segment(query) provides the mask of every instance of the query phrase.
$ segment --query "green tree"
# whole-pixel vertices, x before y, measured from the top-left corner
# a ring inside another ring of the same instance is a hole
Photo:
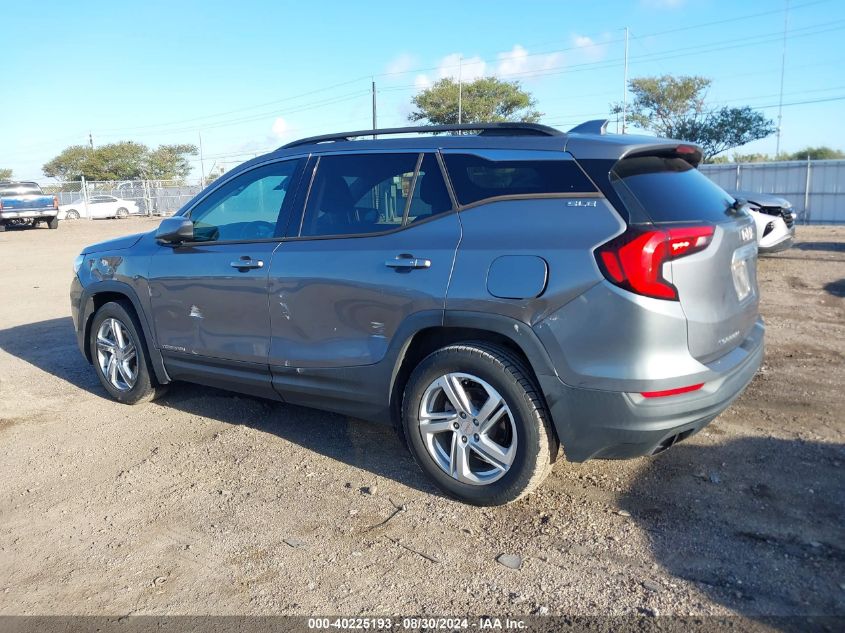
[[[536,102],[529,92],[525,91],[518,81],[506,82],[493,77],[483,77],[463,84],[461,88],[461,122],[467,123],[519,121],[526,122],[536,122],[543,115],[535,109]],[[409,120],[433,124],[458,124],[459,85],[453,78],[444,78],[414,96],[412,102],[417,109],[409,115]]]
[[[801,150],[789,154],[784,158],[787,160],[805,160],[809,157],[812,160],[845,159],[845,152],[825,146],[813,147],[809,146]]]
[[[731,161],[726,160],[722,162],[732,162],[736,163],[743,162],[768,162],[776,159],[768,154],[760,153],[743,154],[733,153]]]
[[[85,166],[93,151],[90,147],[81,145],[75,145],[67,148],[41,168],[46,176],[56,178],[67,181],[80,180],[85,173]]]
[[[85,179],[98,181],[125,180],[142,179],[145,175],[145,168],[149,150],[146,145],[129,141],[123,141],[100,146],[93,151],[85,164]]]
[[[163,145],[148,154],[146,161],[145,178],[165,180],[175,179],[182,180],[190,174],[191,166],[187,156],[194,156],[198,154],[198,148],[191,144],[177,144],[173,145]]]
[[[13,174],[13,170],[8,168],[0,168],[0,180],[7,180],[11,179]]]
[[[771,135],[776,129],[774,123],[763,115],[747,106],[713,108],[706,106],[706,93],[711,84],[711,79],[698,76],[678,76],[665,75],[657,77],[645,77],[632,79],[628,86],[633,95],[627,118],[637,127],[654,132],[659,136],[689,141],[701,145],[705,160],[712,159],[715,155],[728,150]],[[617,104],[611,107],[616,114],[622,111],[621,105]]]
[[[93,149],[87,146],[78,145],[69,147],[43,166],[43,171],[46,176],[68,181],[76,181],[84,177],[89,181],[106,180],[161,179],[183,179],[192,171],[187,157],[198,153],[196,146],[188,144],[163,145],[151,151],[146,145],[130,141],[122,141],[116,143],[103,145]]]

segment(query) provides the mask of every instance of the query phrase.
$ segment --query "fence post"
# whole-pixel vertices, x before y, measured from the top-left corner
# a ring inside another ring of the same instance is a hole
[[[87,182],[83,175],[81,178],[81,190],[80,192],[82,197],[83,205],[87,219],[92,220],[88,205],[88,201]]]
[[[155,209],[153,208],[152,189],[150,185],[150,181],[146,179],[143,182],[144,195],[147,211],[147,215],[151,218],[155,213]]]
[[[741,169],[741,164],[737,162],[736,169],[736,177],[735,190],[740,190],[741,177],[740,173]]]
[[[809,154],[807,158],[804,203],[804,224],[810,224],[809,196],[810,192],[811,170],[811,163]]]

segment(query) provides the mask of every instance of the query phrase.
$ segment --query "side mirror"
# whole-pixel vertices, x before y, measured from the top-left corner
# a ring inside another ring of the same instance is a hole
[[[194,226],[190,219],[182,216],[173,216],[162,221],[155,234],[156,240],[166,243],[175,244],[192,240],[194,236]]]

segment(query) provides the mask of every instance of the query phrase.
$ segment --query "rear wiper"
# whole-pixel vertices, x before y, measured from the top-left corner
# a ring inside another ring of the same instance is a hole
[[[742,198],[736,198],[732,204],[728,207],[727,212],[732,214],[736,214],[740,212],[743,207],[749,202]]]

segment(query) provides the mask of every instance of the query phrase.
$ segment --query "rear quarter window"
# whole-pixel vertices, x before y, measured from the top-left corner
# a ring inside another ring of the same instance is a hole
[[[564,158],[548,160],[490,160],[480,156],[469,154],[445,154],[444,159],[458,202],[463,206],[487,199],[505,196],[548,195],[563,194],[593,193],[597,190],[592,183],[573,160]]]
[[[611,174],[611,184],[629,211],[637,210],[637,215],[643,214],[654,222],[679,222],[702,221],[718,223],[726,220],[733,198],[682,158],[653,156],[644,156],[623,159],[615,165]]]

